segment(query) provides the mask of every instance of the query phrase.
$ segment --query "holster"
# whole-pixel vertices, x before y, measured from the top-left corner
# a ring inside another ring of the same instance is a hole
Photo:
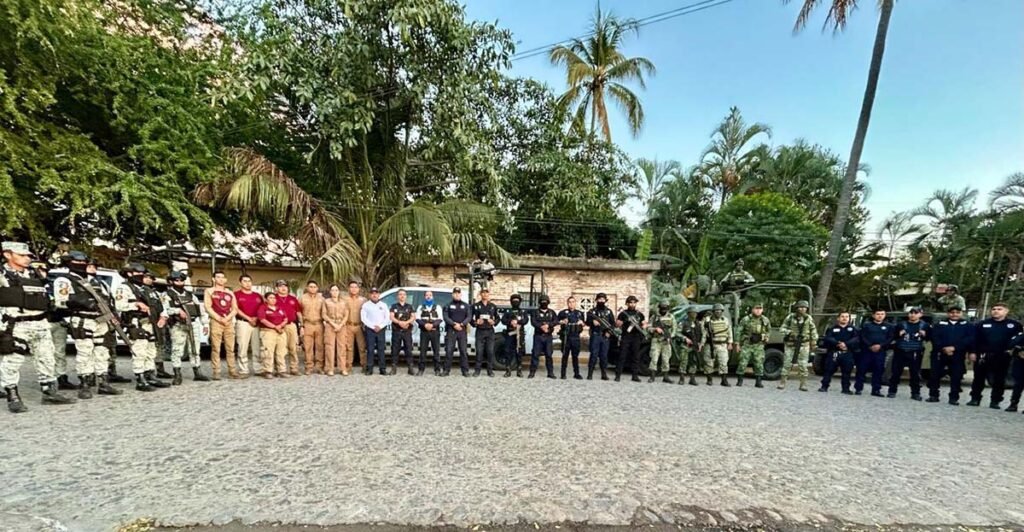
[[[13,333],[14,326],[17,320],[5,317],[4,322],[8,325],[0,330],[0,356],[19,354],[25,356],[30,356],[30,351],[27,342],[15,337]]]

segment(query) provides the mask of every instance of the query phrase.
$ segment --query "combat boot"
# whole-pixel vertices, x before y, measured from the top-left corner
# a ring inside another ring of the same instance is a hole
[[[634,382],[641,382],[641,380],[640,378],[634,370],[634,372],[631,379],[633,383]]]
[[[504,375],[505,378],[511,377],[511,368],[510,366],[506,368],[506,371]]]
[[[199,367],[193,367],[193,380],[197,382],[206,382],[210,381],[210,378],[202,374]]]
[[[396,366],[392,366],[389,370],[387,374],[392,376],[397,374],[397,370]]]
[[[473,377],[479,377],[481,372],[481,370],[479,369],[475,369],[473,375]]]
[[[56,381],[52,381],[41,384],[42,394],[42,402],[45,404],[71,404],[76,402],[76,400],[59,393]]]
[[[648,383],[651,383],[655,382],[656,378],[656,374],[655,372],[651,372],[650,377],[649,375]]]
[[[97,395],[121,395],[124,391],[117,389],[113,388],[109,383],[106,375],[101,375],[97,377]]]
[[[764,388],[763,384],[762,380],[763,380],[762,376],[755,376],[755,388]]]
[[[67,375],[60,375],[57,380],[58,390],[76,390],[80,389],[81,385],[72,383]]]
[[[806,382],[806,377],[801,377],[800,380],[799,391],[804,391],[804,392],[808,391],[808,388]]]
[[[726,375],[722,374],[720,382],[721,386],[726,387],[731,387],[731,385],[728,381]]]
[[[617,372],[615,374],[614,380],[615,382],[619,382],[621,377],[621,374]]]
[[[563,367],[561,370],[560,377],[563,381],[564,380],[567,378],[567,368]]]
[[[575,380],[582,380],[583,378],[582,376],[579,372],[575,372],[573,378]]]
[[[601,368],[601,380],[605,381],[609,380],[609,377],[605,368]]]
[[[548,371],[547,376],[547,378],[551,379],[555,379],[557,378],[553,371]]]
[[[167,378],[171,378],[174,376],[171,374],[166,372],[163,360],[156,363],[156,377],[165,379]]]
[[[141,374],[136,374],[136,383],[135,390],[143,392],[151,392],[156,391],[156,388],[154,387],[146,380],[144,375],[140,373]]]
[[[1004,410],[1007,412],[1017,412],[1018,410],[1018,403],[1016,402],[1011,402],[1007,408]]]
[[[172,368],[173,374],[173,379],[171,385],[182,385],[182,373],[181,368]]]
[[[424,372],[424,367],[423,369],[422,367],[417,369],[416,376],[422,376]]]
[[[675,381],[671,380],[667,372],[664,375],[662,380],[664,383],[673,384],[674,382]],[[683,380],[681,379],[680,383]]]
[[[785,371],[784,371],[777,386],[778,391],[779,390],[784,390],[786,387],[788,376]]]
[[[535,368],[531,368],[529,371],[528,377],[526,378],[531,379],[535,377],[536,370]]]
[[[149,370],[143,373],[145,379],[152,387],[157,388],[166,388],[171,385],[163,381],[157,379],[154,370]]]
[[[523,374],[521,368],[517,367],[516,372],[516,377],[518,378],[522,378],[523,376]]]
[[[592,380],[594,372],[594,368],[593,367],[589,367],[587,372],[587,376],[586,379],[588,380]]]
[[[688,384],[693,386],[697,386],[699,384],[697,383],[695,375],[691,374],[688,381]]]
[[[110,360],[108,364],[107,381],[111,383],[131,383],[132,379],[121,376],[117,374],[116,367],[116,361],[112,353]]]
[[[88,375],[80,377],[81,386],[78,392],[78,398],[84,400],[90,399],[94,396],[91,389],[95,382],[93,376]]]
[[[411,364],[408,368],[408,375],[412,376],[416,375],[415,371],[412,365]]]
[[[492,369],[489,367],[488,366],[487,375],[489,377],[494,377],[494,373]]]
[[[22,401],[18,392],[17,386],[9,386],[5,388],[7,398],[8,410],[13,413],[22,413],[28,410]]]
[[[707,386],[711,386],[713,383],[713,379],[711,375],[707,375],[706,378],[706,384]]]
[[[737,377],[736,386],[738,387],[742,387],[743,385],[744,377],[741,375]]]

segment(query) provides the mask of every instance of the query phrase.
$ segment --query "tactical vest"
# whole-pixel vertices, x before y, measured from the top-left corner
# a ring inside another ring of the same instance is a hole
[[[551,336],[553,332],[553,328],[556,321],[556,316],[555,311],[549,308],[547,309],[538,309],[537,312],[538,322],[535,329],[535,334],[543,336]],[[545,324],[549,325],[548,330],[546,333],[541,330],[540,326]]]
[[[724,344],[728,343],[730,329],[728,320],[724,317],[719,319],[711,318],[708,321],[708,330],[713,344]]]
[[[581,311],[577,310],[571,310],[566,313],[567,324],[562,328],[569,337],[578,337],[582,333],[583,325],[582,321],[585,317]]]
[[[764,316],[756,317],[751,316],[746,325],[745,330],[749,335],[748,341],[753,344],[762,343],[769,332],[769,325],[768,320]]]
[[[432,322],[440,319],[438,308],[435,304],[430,307],[422,306],[419,318],[426,321]]]
[[[662,342],[666,342],[670,340],[670,336],[674,325],[675,318],[670,313],[663,316],[660,315],[656,316],[654,326],[661,328],[664,332],[660,335],[655,335],[655,339]]]
[[[49,299],[46,288],[46,281],[33,275],[26,277],[16,274],[4,268],[3,274],[7,280],[8,286],[0,287],[0,307],[15,308],[25,312],[38,312],[40,316],[49,309]]]
[[[195,303],[191,292],[186,290],[180,293],[173,288],[169,288],[167,291],[168,296],[175,307],[182,309],[187,313],[190,319],[195,319],[200,317],[200,310],[198,304]]]

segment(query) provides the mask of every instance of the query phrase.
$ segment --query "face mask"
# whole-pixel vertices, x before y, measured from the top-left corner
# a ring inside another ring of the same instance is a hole
[[[599,301],[601,300],[597,301],[596,306],[599,308],[604,308],[605,306],[605,301]]]
[[[425,298],[425,303],[428,307],[429,306],[433,305],[433,299],[431,298]]]
[[[547,303],[540,303],[540,308],[545,309],[547,308],[549,304]]]
[[[664,316],[668,314],[668,310],[660,310],[659,308],[659,312],[661,316]]]
[[[519,308],[521,301],[517,299],[511,301],[511,306],[514,308]]]

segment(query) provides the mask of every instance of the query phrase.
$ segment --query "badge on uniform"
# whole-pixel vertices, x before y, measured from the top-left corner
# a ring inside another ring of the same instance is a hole
[[[479,317],[479,319],[486,320],[490,320],[491,318],[489,314],[481,314]]]

